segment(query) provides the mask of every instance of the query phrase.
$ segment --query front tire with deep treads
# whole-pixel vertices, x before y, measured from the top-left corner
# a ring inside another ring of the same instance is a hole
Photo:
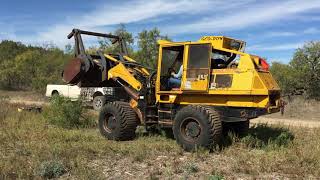
[[[101,109],[99,117],[99,129],[101,134],[110,140],[118,140],[116,141],[130,140],[134,138],[137,125],[138,125],[138,121],[137,116],[133,109],[130,107],[129,103],[117,101],[113,102],[111,102],[104,105]]]
[[[177,114],[174,121],[173,130],[174,136],[178,144],[179,144],[187,151],[192,151],[199,147],[203,147],[211,149],[220,142],[222,134],[222,127],[220,115],[211,107],[195,105],[190,105],[181,109]]]

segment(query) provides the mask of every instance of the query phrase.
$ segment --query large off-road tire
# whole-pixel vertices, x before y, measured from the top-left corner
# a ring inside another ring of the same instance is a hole
[[[92,104],[94,110],[99,111],[100,111],[103,106],[106,102],[106,98],[103,96],[98,96],[94,97]]]
[[[138,125],[138,119],[136,114],[132,108],[130,107],[129,103],[117,101],[113,102],[111,102],[104,105],[101,109],[99,117],[99,127],[100,133],[108,139],[111,140],[122,141],[126,140],[130,140],[134,138],[137,125]]]
[[[224,135],[228,135],[229,133],[233,133],[235,135],[239,137],[243,137],[247,135],[249,130],[249,120],[245,120],[247,121],[231,122],[223,122],[223,133]]]
[[[217,111],[215,111],[212,107],[200,106],[196,105],[196,106],[191,105],[183,108],[178,112],[176,116],[174,121],[173,130],[174,136],[178,144],[180,144],[184,150],[188,151],[192,151],[199,147],[203,147],[211,149],[216,145],[220,143],[221,138],[222,134],[222,125],[220,116]]]

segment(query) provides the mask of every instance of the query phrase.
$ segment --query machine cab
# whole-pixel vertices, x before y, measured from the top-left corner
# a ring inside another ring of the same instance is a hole
[[[157,91],[165,93],[167,92],[176,93],[181,93],[184,91],[207,91],[208,89],[210,69],[210,55],[212,47],[210,43],[193,43],[189,42],[185,43],[174,43],[167,41],[159,41],[160,46],[158,68],[158,72],[160,72],[158,76],[159,80],[156,82],[160,82],[159,86],[157,86]]]
[[[235,58],[235,53],[232,52],[240,52],[244,50],[245,42],[221,36],[204,36],[197,42],[171,42],[163,40],[160,40],[158,68],[158,82],[160,82],[157,87],[157,92],[161,92],[165,93],[169,92],[174,93],[180,93],[184,92],[193,93],[208,91],[211,77],[212,70],[225,68],[230,65]],[[222,51],[220,49],[229,50],[230,52]]]

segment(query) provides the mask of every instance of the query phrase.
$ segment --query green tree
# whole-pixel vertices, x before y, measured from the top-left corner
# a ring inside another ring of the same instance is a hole
[[[294,79],[297,79],[299,88],[304,88],[309,98],[313,98],[320,99],[320,90],[319,92],[320,86],[320,41],[313,41],[307,43],[301,48],[297,49],[290,64],[291,67],[294,72]]]
[[[5,40],[0,43],[0,64],[4,62],[5,61],[11,60],[15,58],[15,56],[25,51],[28,47],[23,44],[19,42],[16,42],[8,40]]]
[[[66,54],[61,50],[57,48],[52,45],[45,45],[42,47],[26,46],[19,43],[9,41],[5,41],[0,44],[0,48],[4,49],[9,52],[1,52],[0,51],[0,55],[2,58],[0,64],[0,87],[8,89],[31,89],[39,91],[44,91],[47,83],[57,83],[61,82],[61,71],[64,65],[71,56],[70,54]],[[7,53],[12,51],[13,54]],[[18,48],[18,51],[13,48]],[[11,51],[11,47],[13,50]]]
[[[39,60],[40,62],[37,66],[36,76],[32,78],[31,88],[34,90],[42,92],[45,90],[47,84],[53,83],[54,84],[63,84],[61,75],[64,65],[71,59],[73,55],[71,54],[66,54],[61,50],[57,48],[53,48],[46,51],[44,51]]]
[[[156,68],[158,56],[158,45],[157,41],[161,39],[164,39],[169,40],[168,36],[161,35],[160,30],[156,28],[149,30],[144,30],[138,34],[138,48],[139,48],[135,56],[135,59],[144,65],[145,65],[151,68]]]
[[[125,25],[124,24],[120,24],[113,34],[121,37],[124,39],[127,45],[128,54],[131,55],[133,52],[133,47],[134,39],[132,33],[129,33],[126,29]],[[113,54],[118,53],[120,48],[118,43],[113,44],[109,39],[103,38],[99,38],[99,49],[103,50],[104,52]]]
[[[296,79],[292,76],[294,76],[294,72],[291,66],[287,64],[283,64],[279,62],[273,62],[271,68],[270,66],[270,70],[273,76],[276,80],[281,88],[282,92],[285,94],[289,94],[293,92],[296,88],[298,83]]]

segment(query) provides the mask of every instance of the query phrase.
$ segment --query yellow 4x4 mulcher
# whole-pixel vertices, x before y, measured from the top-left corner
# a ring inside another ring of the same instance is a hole
[[[105,96],[106,102],[100,112],[99,119],[99,127],[101,134],[111,140],[129,140],[134,138],[137,125],[143,125],[147,131],[157,127],[167,131],[172,131],[176,140],[185,150],[190,151],[198,147],[211,148],[219,143],[225,132],[232,131],[240,135],[245,135],[249,127],[249,120],[265,114],[279,112],[280,90],[270,73],[266,61],[259,57],[244,52],[245,42],[222,36],[206,36],[195,42],[171,42],[163,40],[159,41],[159,53],[157,70],[153,72],[148,68],[138,63],[127,55],[126,45],[122,37],[111,35],[74,29],[67,38],[75,37],[75,57],[65,66],[63,76],[64,81],[70,84],[76,84],[81,87],[99,86],[111,88],[111,92]],[[109,38],[112,43],[118,43],[119,53],[113,54],[105,54],[100,51],[94,54],[86,54],[81,35],[88,35]]]

